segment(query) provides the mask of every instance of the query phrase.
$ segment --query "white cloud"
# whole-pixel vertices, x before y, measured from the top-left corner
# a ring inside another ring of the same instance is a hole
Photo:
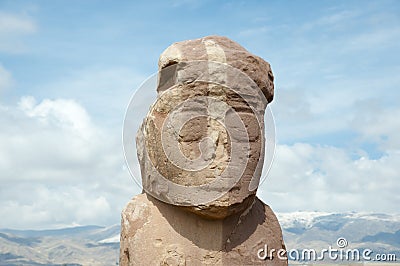
[[[314,17],[299,26],[296,30],[295,36],[303,41],[307,41],[307,45],[312,52],[318,48],[323,51],[335,51],[335,54],[351,54],[357,52],[369,52],[373,50],[385,48],[388,46],[397,46],[400,35],[399,19],[391,12],[381,12],[374,2],[365,5],[362,9],[349,8],[345,8],[329,10],[327,13],[315,18]]]
[[[374,101],[364,101],[359,103],[355,113],[355,117],[352,121],[351,125],[352,129],[360,133],[362,140],[375,143],[379,146],[381,150],[387,151],[400,150],[400,125],[399,121],[400,113],[400,107],[386,106],[378,100]]]
[[[374,120],[374,128],[369,120],[368,131],[388,130],[399,124],[388,120],[396,116],[397,112],[392,107],[397,106],[396,99],[400,97],[398,87],[400,76],[395,74],[400,70],[397,66],[386,69],[377,69],[375,75],[370,75],[356,77],[349,75],[341,79],[333,80],[320,86],[300,82],[294,87],[289,85],[285,86],[277,84],[274,101],[270,104],[276,118],[278,139],[284,143],[303,140],[317,137],[326,134],[333,136],[336,132],[361,133],[361,123],[366,131],[367,119]],[[394,128],[389,132],[393,138],[397,138],[398,134],[393,134]]]
[[[5,13],[4,12],[0,12],[0,34],[5,34],[5,33],[14,35],[17,34],[28,34],[35,33],[37,29],[36,23],[30,18],[25,16],[18,15]]]
[[[308,22],[301,26],[301,31],[317,30],[322,28],[325,30],[344,30],[351,24],[358,20],[361,13],[360,10],[331,10],[331,12]]]
[[[94,137],[93,126],[91,123],[90,118],[86,110],[74,101],[62,99],[53,100],[45,99],[41,103],[36,105],[35,99],[32,96],[28,97],[23,97],[19,103],[19,106],[27,116],[36,119],[45,125],[49,125],[56,122],[57,126],[69,131],[69,133],[79,136],[87,140]]]
[[[122,121],[128,104],[133,92],[139,87],[141,82],[145,80],[146,76],[139,74],[134,69],[123,67],[119,67],[107,66],[109,67],[91,66],[93,67],[82,68],[71,71],[60,77],[55,79],[50,79],[44,84],[38,84],[33,89],[41,92],[44,97],[55,97],[68,98],[71,94],[82,103],[88,110],[94,120],[99,123],[114,127],[117,125],[119,126],[117,134],[122,132]],[[155,88],[151,88],[151,93],[155,92]]]
[[[120,208],[116,208],[115,200],[111,198],[105,192],[103,195],[98,191],[94,191],[81,186],[69,186],[49,187],[44,184],[22,184],[17,182],[14,187],[8,187],[9,190],[4,193],[11,198],[6,200],[2,199],[2,205],[0,209],[2,217],[1,227],[7,226],[13,228],[38,228],[61,227],[74,225],[101,224],[108,224],[111,222],[118,222]]]
[[[386,49],[389,47],[398,47],[398,42],[400,38],[400,27],[396,25],[386,28],[372,29],[366,32],[358,34],[349,38],[345,41],[342,41],[343,47],[343,52],[349,53],[357,51],[358,52],[362,51],[367,52],[373,49]]]
[[[24,36],[36,33],[38,29],[36,22],[31,18],[25,15],[14,14],[2,12],[0,12],[0,52],[4,52],[17,53],[22,52],[26,50],[26,43],[23,39]]]
[[[0,93],[7,89],[11,87],[14,83],[12,76],[12,75],[8,70],[3,67],[1,63],[0,64]]]
[[[239,37],[250,37],[255,36],[261,34],[267,34],[271,29],[269,27],[265,26],[261,26],[259,27],[251,28],[240,31],[238,34]]]
[[[131,196],[140,192],[130,177],[124,165],[120,138],[95,125],[84,108],[74,100],[68,99],[60,99],[52,100],[48,99],[38,102],[32,97],[23,97],[17,106],[1,106],[0,111],[0,180],[2,185],[0,189],[0,214],[3,218],[0,222],[0,227],[27,228],[42,228],[76,224],[105,224],[118,223],[121,209]]]
[[[400,198],[398,194],[400,187],[398,180],[398,166],[400,162],[400,150],[388,152],[379,159],[371,159],[367,157],[351,158],[350,151],[330,146],[318,146],[305,143],[297,143],[293,145],[278,145],[274,164],[266,181],[260,189],[259,195],[277,211],[281,212],[302,210],[315,211],[332,211],[336,212],[351,211],[394,212],[398,211],[398,203]]]

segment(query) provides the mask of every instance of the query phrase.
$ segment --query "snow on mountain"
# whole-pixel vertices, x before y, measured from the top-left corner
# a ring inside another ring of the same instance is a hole
[[[315,218],[331,214],[332,213],[322,212],[304,212],[306,211],[300,212],[301,211],[297,212],[283,213],[278,213],[276,214],[282,228],[288,228],[297,226],[301,225],[307,228],[311,226],[312,226],[313,223]]]
[[[352,220],[366,220],[382,222],[389,222],[400,223],[400,214],[385,214],[362,212],[333,213],[327,212],[319,212],[301,211],[296,212],[284,213],[277,213],[277,217],[280,223],[282,228],[289,228],[298,226],[302,226],[306,228],[310,228],[315,224],[322,220],[332,218],[339,219],[339,218],[348,220],[349,222]]]
[[[104,239],[98,242],[99,243],[103,243],[101,244],[108,243],[119,243],[120,241],[120,234],[118,234],[114,236],[109,238]]]

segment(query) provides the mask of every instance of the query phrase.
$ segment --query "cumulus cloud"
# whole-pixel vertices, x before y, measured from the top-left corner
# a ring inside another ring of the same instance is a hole
[[[110,224],[119,222],[119,212],[128,199],[138,191],[124,166],[120,139],[106,130],[95,125],[89,115],[83,107],[75,101],[70,99],[43,100],[38,103],[34,97],[23,97],[16,106],[0,106],[0,180],[2,184],[0,191],[0,214],[3,218],[0,222],[0,227],[35,228],[55,227],[76,224]]]
[[[132,68],[122,67],[115,67],[111,66],[103,67],[94,66],[92,67],[74,69],[54,80],[50,79],[44,85],[40,87],[40,91],[43,97],[56,97],[67,98],[72,94],[75,99],[79,99],[80,103],[84,105],[95,121],[102,124],[106,124],[113,127],[117,124],[122,127],[121,123],[132,93],[139,87],[141,82],[147,77],[140,74]],[[151,88],[148,93],[152,95],[156,93],[155,88]]]
[[[397,212],[399,199],[398,166],[400,162],[400,150],[389,151],[376,160],[363,156],[351,156],[351,151],[331,146],[322,146],[303,143],[297,143],[292,145],[278,145],[274,164],[266,181],[260,189],[259,193],[262,198],[276,210],[282,212],[301,210],[316,211],[333,211],[337,212],[348,211]]]

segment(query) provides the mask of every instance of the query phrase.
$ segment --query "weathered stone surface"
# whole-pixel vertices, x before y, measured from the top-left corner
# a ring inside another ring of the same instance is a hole
[[[146,192],[168,203],[184,206],[188,210],[210,218],[220,219],[244,210],[253,200],[261,173],[264,155],[264,125],[263,116],[266,105],[273,97],[273,76],[269,64],[262,59],[253,55],[236,43],[224,37],[211,36],[204,38],[176,43],[165,50],[159,60],[160,78],[157,101],[151,108],[137,137],[139,159],[141,165],[143,186]],[[206,188],[176,196],[171,192],[175,189],[164,183],[157,173],[176,184],[186,186],[198,186],[210,184],[218,177],[235,180],[217,188]],[[201,204],[193,200],[197,194],[208,190],[214,190],[216,196]],[[210,97],[224,103],[232,109],[228,112],[223,123],[213,118],[225,106],[217,102],[210,102]],[[172,123],[168,124],[168,118],[176,110],[179,105],[192,99],[200,102],[203,97],[208,97],[196,107],[192,104],[179,109],[171,119]],[[190,161],[183,166],[178,164],[167,155],[180,153]],[[163,127],[173,128],[181,119],[184,126],[172,129],[170,134],[163,131]],[[169,140],[164,139],[168,134],[176,137]],[[226,127],[227,123],[231,125],[230,132]],[[251,189],[251,181],[257,184]],[[210,84],[210,80],[217,82]],[[232,163],[237,156],[236,162]]]
[[[228,38],[220,36],[208,36],[203,38],[178,42],[170,46],[161,54],[158,65],[159,65],[159,70],[179,62],[184,62],[198,60],[212,61],[216,62],[225,63],[246,73],[259,87],[263,92],[269,103],[273,100],[274,88],[273,82],[274,78],[270,65],[261,58],[250,53],[236,42],[234,42]]]
[[[248,209],[241,214],[235,214],[224,219],[216,220],[204,219],[195,214],[185,211],[178,207],[161,202],[145,194],[140,194],[132,199],[122,212],[121,234],[120,265],[261,265],[287,265],[287,261],[279,259],[275,251],[273,259],[262,260],[257,257],[258,250],[268,246],[268,250],[277,250],[285,248],[279,223],[271,209],[257,198]]]

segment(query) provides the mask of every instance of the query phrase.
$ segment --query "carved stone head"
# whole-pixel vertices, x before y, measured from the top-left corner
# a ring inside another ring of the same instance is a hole
[[[137,135],[137,148],[141,169],[143,189],[146,193],[160,200],[176,205],[206,217],[219,219],[244,210],[252,203],[259,183],[263,163],[265,145],[264,128],[264,112],[267,105],[273,98],[273,75],[269,64],[262,59],[250,53],[238,44],[225,37],[210,36],[199,39],[175,43],[163,52],[159,59],[158,94],[156,101],[151,107]]]

